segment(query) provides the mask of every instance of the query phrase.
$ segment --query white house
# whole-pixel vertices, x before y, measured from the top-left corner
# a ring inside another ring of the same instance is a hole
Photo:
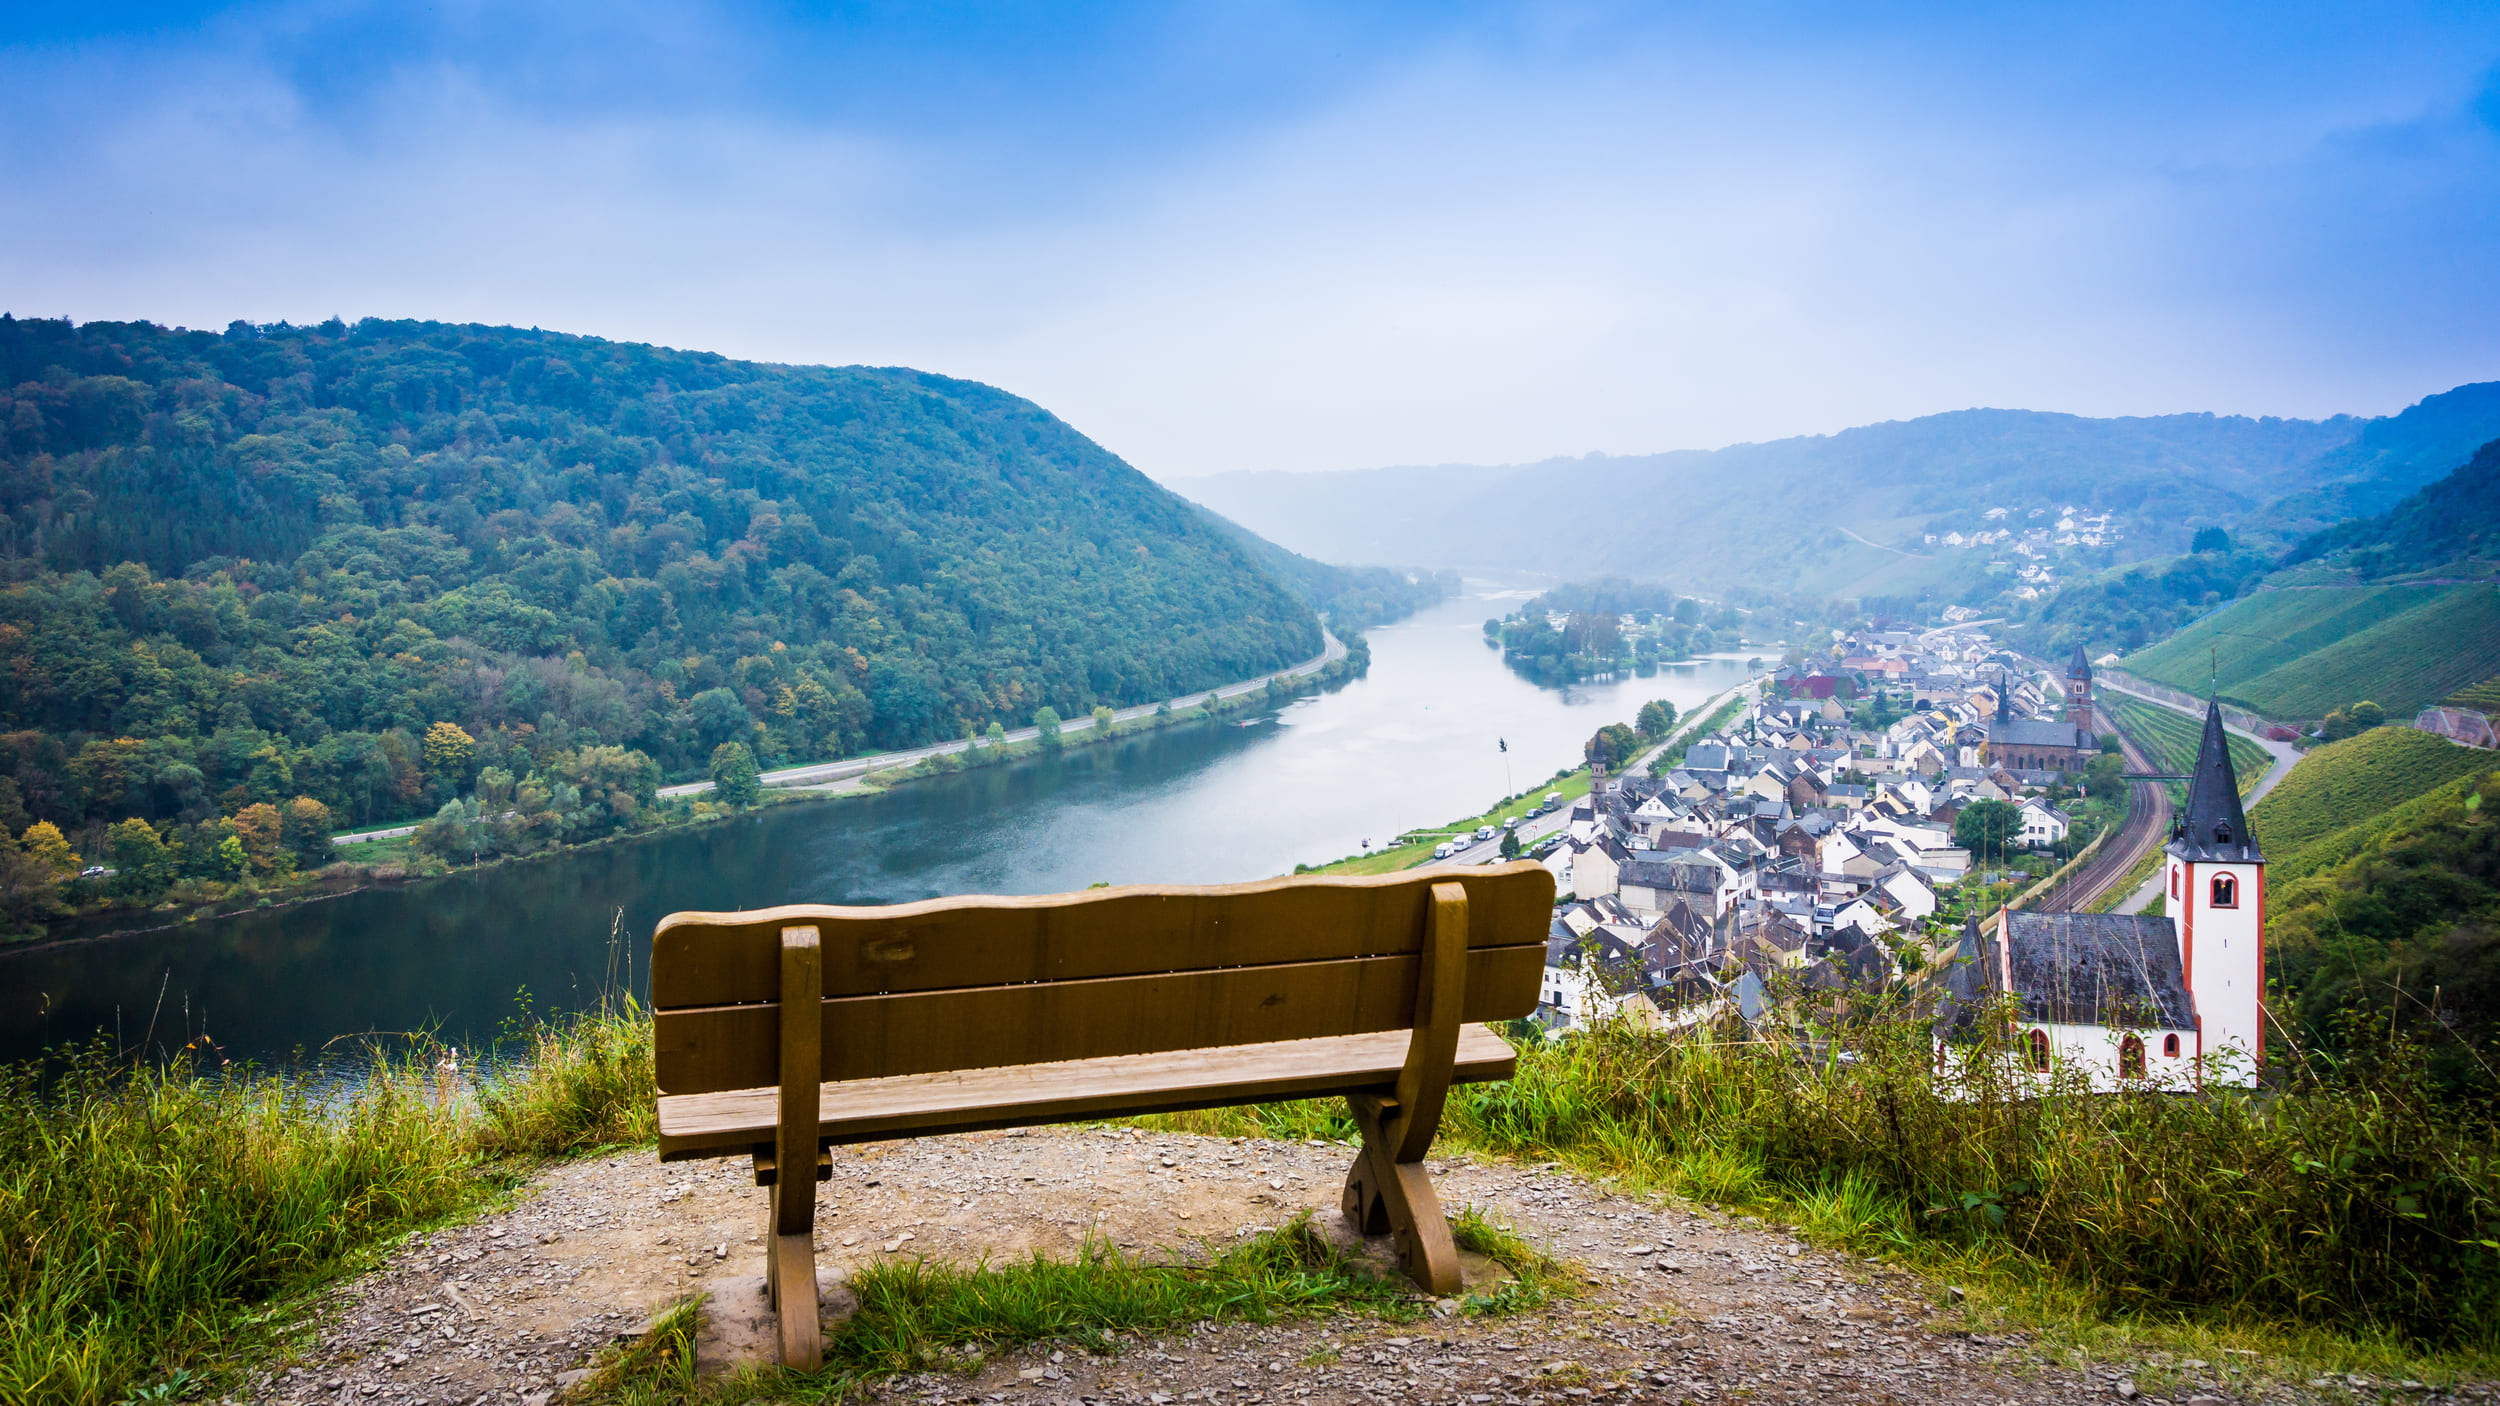
[[[2019,840],[2027,848],[2044,849],[2064,841],[2070,830],[2070,817],[2037,796],[2024,799],[2019,808]]]
[[[1917,871],[1906,866],[1900,866],[1891,869],[1878,877],[1876,887],[1891,899],[1905,919],[1912,921],[1922,920],[1936,912],[1937,902],[1933,889]]]

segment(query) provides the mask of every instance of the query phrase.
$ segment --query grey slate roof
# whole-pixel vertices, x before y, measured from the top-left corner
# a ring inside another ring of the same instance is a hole
[[[2037,746],[2059,748],[2074,748],[2085,744],[2079,739],[2078,730],[2073,724],[2062,720],[2040,719],[2020,719],[1993,725],[1989,735],[1993,746]]]
[[[2016,910],[2006,914],[2005,957],[2010,967],[2011,987],[2028,1019],[2060,1023],[2190,1029],[2196,1024],[2194,1001],[2186,988],[2175,927],[2170,917],[2080,913],[2038,913]]]
[[[2167,852],[2186,861],[2265,862],[2245,817],[2217,703],[2211,701],[2192,777],[2186,811],[2175,824]]]

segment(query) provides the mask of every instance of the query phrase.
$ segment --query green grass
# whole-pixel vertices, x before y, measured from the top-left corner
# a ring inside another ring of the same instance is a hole
[[[373,1251],[402,1235],[480,1206],[509,1187],[522,1162],[651,1136],[651,1024],[631,1007],[521,1032],[513,1049],[520,1073],[488,1083],[474,1102],[440,1079],[430,1047],[376,1060],[361,1083],[341,1093],[271,1076],[204,1077],[188,1067],[134,1067],[101,1048],[76,1053],[46,1081],[34,1066],[0,1067],[0,1402],[114,1403],[149,1380],[211,1378],[236,1357],[268,1345],[297,1297],[367,1262]]]
[[[1034,1257],[1002,1264],[955,1265],[931,1260],[878,1262],[861,1268],[850,1282],[860,1304],[857,1313],[827,1338],[825,1369],[812,1377],[762,1368],[710,1384],[697,1384],[691,1369],[695,1312],[680,1307],[611,1359],[571,1399],[625,1406],[729,1406],[750,1401],[845,1400],[882,1378],[911,1371],[971,1372],[997,1353],[1040,1342],[1096,1354],[1117,1350],[1119,1336],[1149,1334],[1196,1322],[1272,1322],[1291,1317],[1359,1313],[1399,1322],[1421,1319],[1431,1307],[1406,1280],[1350,1259],[1319,1234],[1307,1213],[1230,1245],[1208,1244],[1199,1258],[1179,1260],[1129,1256],[1102,1242],[1090,1242],[1070,1261]],[[1531,1310],[1570,1292],[1564,1267],[1471,1208],[1452,1218],[1452,1234],[1462,1247],[1490,1255],[1513,1272],[1508,1282],[1460,1300],[1456,1311],[1475,1316]]]
[[[2286,862],[2307,845],[2352,826],[2382,817],[2399,805],[2425,795],[2461,777],[2477,775],[2500,766],[2500,753],[2461,747],[2435,735],[2390,725],[2312,750],[2250,814],[2250,823],[2270,858]]]
[[[2489,585],[2394,585],[2327,589],[2261,591],[2131,657],[2125,666],[2139,675],[2201,694],[2213,678],[2223,695],[2269,717],[2306,720],[2361,699],[2376,701],[2392,715],[2404,716],[2500,671],[2500,592]]]
[[[2500,1169],[2487,1116],[2432,1101],[2402,1058],[2352,1071],[2303,1069],[2274,1097],[2087,1096],[2072,1085],[2032,1098],[1985,1060],[1939,1073],[1921,1024],[1880,1000],[1798,1040],[1645,1034],[1615,1025],[1524,1050],[1513,1082],[1454,1089],[1442,1134],[1453,1145],[1524,1160],[1558,1160],[1595,1179],[1790,1222],[1821,1242],[1951,1276],[1996,1311],[2083,1342],[2228,1343],[2339,1371],[2487,1372],[2500,1365],[2500,1254],[2486,1228],[2500,1218]],[[1316,1102],[1170,1116],[1162,1126],[1228,1135],[1342,1136],[1342,1111]]]
[[[2201,745],[2203,721],[2166,707],[2109,689],[2103,695],[2103,707],[2115,717],[2121,729],[2161,771],[2176,774],[2191,773]],[[2255,741],[2225,730],[2226,744],[2243,797],[2254,788],[2273,765],[2273,756]],[[2184,803],[2185,783],[2170,783],[2174,803]]]

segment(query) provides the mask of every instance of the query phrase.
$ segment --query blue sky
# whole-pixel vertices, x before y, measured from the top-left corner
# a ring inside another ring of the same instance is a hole
[[[1705,447],[1984,404],[2095,413],[2380,414],[2462,381],[2500,378],[2500,6],[1605,5],[359,5],[128,6],[17,1],[0,45],[0,306],[17,313],[189,323],[391,315],[536,325],[777,360],[906,364],[995,383],[1035,399],[1158,477]]]

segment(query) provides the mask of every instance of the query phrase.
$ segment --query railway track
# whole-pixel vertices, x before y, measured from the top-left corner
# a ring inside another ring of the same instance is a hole
[[[2091,861],[2080,867],[2033,906],[2040,912],[2087,910],[2121,884],[2144,855],[2162,842],[2172,823],[2173,810],[2166,783],[2139,781],[2131,783],[2129,815],[2118,834]],[[2145,773],[2156,769],[2107,712],[2098,712],[2101,724],[2119,737],[2122,752],[2131,770]]]

